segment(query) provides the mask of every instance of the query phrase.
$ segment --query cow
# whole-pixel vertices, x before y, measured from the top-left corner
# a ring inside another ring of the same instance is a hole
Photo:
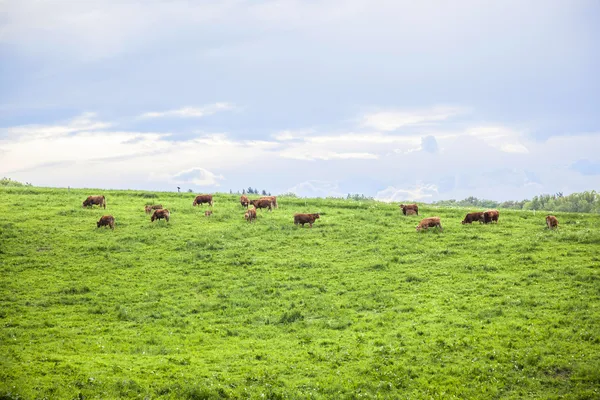
[[[276,196],[264,196],[259,199],[260,200],[267,200],[271,201],[273,208],[278,208],[277,199],[276,201]]]
[[[88,196],[86,200],[82,203],[82,207],[84,208],[89,206],[90,208],[94,205],[103,206],[105,210],[106,208],[106,202],[104,194],[99,196]]]
[[[197,195],[193,203],[193,206],[200,205],[204,204],[202,203],[207,203],[211,206],[213,206],[213,196],[209,194],[210,195]]]
[[[170,213],[168,209],[157,209],[159,210],[155,210],[151,218],[151,222],[153,222],[158,219],[162,219],[164,218],[169,223]]]
[[[418,206],[415,202],[415,204],[410,204],[406,205],[402,204],[400,206],[402,209],[404,215],[411,215],[413,214],[408,214],[408,210],[414,210],[417,216],[418,214]]]
[[[315,213],[313,214],[295,214],[294,217],[294,224],[299,225],[297,224],[301,224],[304,228],[304,223],[309,223],[310,228],[312,228],[312,226],[316,219],[319,219],[320,217],[319,213]]]
[[[243,195],[240,198],[240,202],[243,207],[248,208],[249,202],[249,200],[247,196]]]
[[[484,223],[486,224],[494,222],[498,223],[499,216],[499,212],[496,210],[488,210],[484,212]]]
[[[422,229],[427,229],[430,227],[439,227],[441,232],[443,229],[441,225],[440,218],[440,217],[435,216],[437,217],[432,217],[426,218],[420,221],[419,225],[417,225],[416,230],[418,232]]]
[[[97,228],[98,228],[102,226],[106,226],[110,227],[110,229],[114,230],[114,226],[115,220],[113,216],[111,215],[103,215],[97,223]]]
[[[254,209],[264,208],[268,208],[270,212],[271,210],[272,212],[272,201],[268,199],[259,199],[255,200],[250,200],[250,204],[251,204],[256,208]]]
[[[213,213],[212,211],[208,210],[206,210],[204,215],[207,216],[207,217],[212,215]]]
[[[466,214],[464,220],[460,223],[465,224],[470,224],[475,221],[479,221],[480,223],[484,223],[485,221],[484,212],[475,212]]]
[[[407,209],[406,211],[406,215],[418,215],[416,211],[413,209]]]
[[[156,205],[146,205],[145,208],[145,213],[148,214],[152,213],[153,211],[154,210],[161,209],[164,207],[160,204]]]
[[[244,218],[250,223],[257,218],[256,209],[247,209],[249,210],[245,213]]]
[[[552,215],[548,215],[546,218],[546,222],[548,229],[551,229],[558,228],[558,221],[556,217]]]

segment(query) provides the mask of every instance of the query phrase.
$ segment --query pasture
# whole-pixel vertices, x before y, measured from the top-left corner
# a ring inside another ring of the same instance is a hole
[[[600,219],[599,215],[557,213],[559,230],[546,230],[545,213],[500,210],[499,224],[460,225],[467,212],[484,210],[440,208],[419,204],[419,216],[403,216],[397,204],[345,200],[278,198],[279,210],[258,210],[258,220],[247,224],[237,195],[216,194],[214,207],[192,207],[193,193],[52,189],[29,187],[0,188],[0,399],[185,398],[369,398],[444,399],[553,398],[600,399]],[[158,202],[171,211],[171,220],[151,222],[143,207]],[[444,231],[414,232],[419,220],[440,215]],[[293,213],[322,213],[311,229],[293,225]],[[80,206],[86,195],[105,194],[107,209],[85,209]],[[112,214],[116,219],[115,230],[95,227],[103,214]]]

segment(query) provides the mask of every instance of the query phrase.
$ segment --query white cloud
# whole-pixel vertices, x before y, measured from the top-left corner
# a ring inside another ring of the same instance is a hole
[[[300,197],[342,197],[345,195],[340,190],[337,182],[333,182],[316,180],[312,180],[308,181],[302,182],[291,187],[284,191],[294,193]]]
[[[365,114],[362,119],[362,126],[383,131],[393,131],[402,127],[428,124],[440,122],[465,112],[465,109],[456,107],[434,107],[430,109],[420,110],[388,110]]]
[[[212,115],[218,112],[231,110],[235,107],[228,103],[215,103],[215,104],[199,107],[185,107],[178,109],[159,112],[148,112],[139,116],[139,118],[164,118],[168,117],[185,118],[199,118]]]
[[[521,142],[524,133],[502,126],[480,126],[482,127],[469,128],[468,134],[479,138],[489,145],[498,149],[503,152],[525,154],[529,153],[529,149]]]
[[[112,124],[95,120],[96,114],[88,112],[57,125],[25,125],[12,127],[8,128],[0,129],[0,138],[3,136],[15,139],[19,139],[30,140],[34,138],[48,138],[64,136],[70,134],[80,132],[86,132],[95,131],[108,128]]]
[[[219,186],[219,181],[226,179],[221,175],[217,175],[210,171],[206,169],[197,167],[184,170],[179,172],[175,174],[172,178],[172,182],[179,184],[191,184],[199,186]]]
[[[432,184],[417,184],[416,186],[408,188],[398,188],[390,186],[376,194],[375,199],[386,202],[401,201],[420,201],[430,199],[438,194],[438,189],[436,185]]]

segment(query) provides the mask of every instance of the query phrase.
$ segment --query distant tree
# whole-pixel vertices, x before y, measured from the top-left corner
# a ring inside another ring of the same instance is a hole
[[[268,196],[271,196],[271,193],[269,191]]]
[[[230,189],[229,193],[232,194],[233,193],[231,189]]]
[[[265,196],[267,195],[267,193],[263,188],[262,193],[262,195]]]
[[[252,194],[254,193],[254,189],[253,191],[252,187],[248,187],[247,191],[249,193],[247,194]]]
[[[188,189],[189,194],[190,193],[193,193],[193,190],[192,189]]]
[[[242,191],[242,194],[246,195],[244,194],[246,194],[246,190],[244,188]]]

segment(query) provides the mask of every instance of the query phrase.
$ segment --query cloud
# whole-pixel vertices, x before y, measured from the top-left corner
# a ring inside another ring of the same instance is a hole
[[[279,153],[279,156],[285,158],[310,161],[317,160],[343,160],[354,159],[371,160],[380,158],[377,154],[369,153],[340,153],[329,151],[318,151],[302,153],[295,150],[285,150]]]
[[[577,161],[571,165],[571,169],[575,170],[583,175],[591,176],[592,175],[600,175],[600,162],[596,162],[586,159],[582,159]]]
[[[432,107],[434,108],[423,110],[392,110],[369,113],[363,116],[361,125],[368,128],[372,128],[383,131],[393,131],[403,127],[438,123],[465,112],[463,108],[453,107]]]
[[[96,131],[108,128],[113,125],[106,122],[97,121],[95,113],[87,112],[58,124],[50,125],[24,125],[0,129],[0,139],[4,137],[6,138],[30,140],[34,138],[47,138],[58,137],[76,133]]]
[[[226,179],[221,175],[217,175],[212,172],[200,167],[196,167],[185,170],[179,172],[174,175],[172,181],[178,184],[191,184],[199,186],[219,186],[218,181]]]
[[[216,114],[218,112],[231,110],[235,107],[228,103],[217,103],[201,107],[185,107],[178,109],[159,112],[148,112],[141,115],[137,118],[200,118]]]
[[[298,197],[344,197],[344,194],[340,190],[338,183],[334,182],[315,180],[311,180],[309,181],[301,182],[287,189],[285,192],[295,193]]]
[[[390,186],[376,194],[375,199],[386,202],[401,201],[416,201],[430,199],[438,194],[438,187],[434,184],[425,184],[419,183],[411,188],[398,188]]]
[[[470,135],[481,139],[487,144],[504,152],[511,153],[525,154],[529,153],[529,149],[523,144],[521,142],[523,136],[522,132],[517,131],[503,126],[482,126],[471,128],[467,131]]]

